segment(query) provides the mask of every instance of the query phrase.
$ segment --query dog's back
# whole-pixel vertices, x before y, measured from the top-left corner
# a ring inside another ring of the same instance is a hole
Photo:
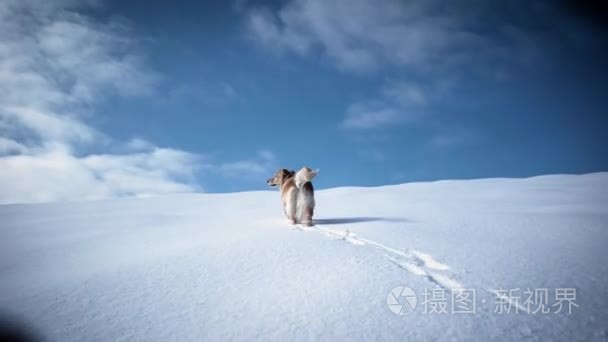
[[[312,182],[308,181],[300,185],[297,202],[297,216],[300,222],[308,226],[312,226],[313,221],[312,220],[314,212],[315,203],[314,194],[314,188]]]

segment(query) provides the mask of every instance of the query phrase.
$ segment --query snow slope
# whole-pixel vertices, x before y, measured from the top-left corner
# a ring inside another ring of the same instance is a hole
[[[19,323],[35,335],[56,341],[277,340],[455,340],[606,340],[608,333],[608,269],[605,264],[608,239],[608,172],[583,175],[558,175],[519,179],[489,179],[408,184],[371,188],[336,188],[317,192],[316,227],[295,229],[283,219],[277,191],[224,194],[198,194],[88,202],[0,206],[0,315],[5,322]],[[520,313],[496,313],[497,289],[549,288],[550,304],[556,288],[576,288],[576,304],[571,313],[525,313],[526,307],[512,298]],[[476,289],[476,310],[474,314],[436,314],[423,311],[423,292],[434,289],[450,298],[456,288]],[[395,315],[386,304],[389,291],[399,285],[411,287],[417,295],[419,305],[408,315]]]

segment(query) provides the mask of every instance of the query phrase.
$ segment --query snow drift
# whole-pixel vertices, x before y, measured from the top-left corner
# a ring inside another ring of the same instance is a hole
[[[278,192],[268,191],[225,194],[199,194],[87,202],[0,206],[0,319],[22,326],[34,336],[59,341],[161,340],[405,340],[486,340],[491,339],[606,340],[608,315],[608,269],[605,265],[608,234],[608,172],[576,176],[558,175],[519,179],[489,179],[408,184],[371,188],[340,188],[317,191],[316,227],[295,229],[283,219]],[[389,307],[391,289],[407,285],[417,296],[417,306],[407,315],[397,315]],[[451,298],[461,289],[475,289],[475,312],[454,314]],[[525,304],[525,289],[548,289],[548,313],[535,312]],[[557,312],[554,293],[558,289],[576,289],[572,310]],[[437,304],[444,293],[446,312],[431,312],[427,295],[433,291]],[[512,304],[510,313],[498,312],[498,302]],[[519,289],[506,299],[504,289]]]

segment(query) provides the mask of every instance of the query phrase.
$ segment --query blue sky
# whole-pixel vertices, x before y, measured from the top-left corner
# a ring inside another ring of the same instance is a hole
[[[0,5],[0,64],[0,203],[99,198],[193,191],[221,192],[265,189],[265,181],[278,167],[297,168],[305,165],[321,169],[316,187],[367,186],[442,179],[496,177],[523,177],[554,173],[584,173],[608,170],[608,156],[605,152],[608,124],[606,86],[608,79],[608,47],[606,27],[591,1],[575,7],[564,2],[534,1],[507,4],[472,1],[453,2],[384,0],[354,3],[337,1],[295,0],[277,2],[221,1],[176,4],[168,1],[61,1],[50,3],[32,1],[7,1]]]

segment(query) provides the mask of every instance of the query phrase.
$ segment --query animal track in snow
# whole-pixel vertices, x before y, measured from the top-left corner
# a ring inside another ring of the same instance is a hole
[[[449,290],[458,289],[462,289],[464,286],[447,274],[450,268],[446,265],[436,260],[432,255],[413,249],[399,250],[382,244],[378,242],[361,237],[347,230],[343,231],[321,227],[317,225],[310,227],[297,225],[294,229],[307,232],[314,231],[319,232],[333,239],[345,241],[355,245],[363,246],[368,245],[372,246],[384,251],[389,261],[399,267],[415,275],[424,277],[437,285]]]

